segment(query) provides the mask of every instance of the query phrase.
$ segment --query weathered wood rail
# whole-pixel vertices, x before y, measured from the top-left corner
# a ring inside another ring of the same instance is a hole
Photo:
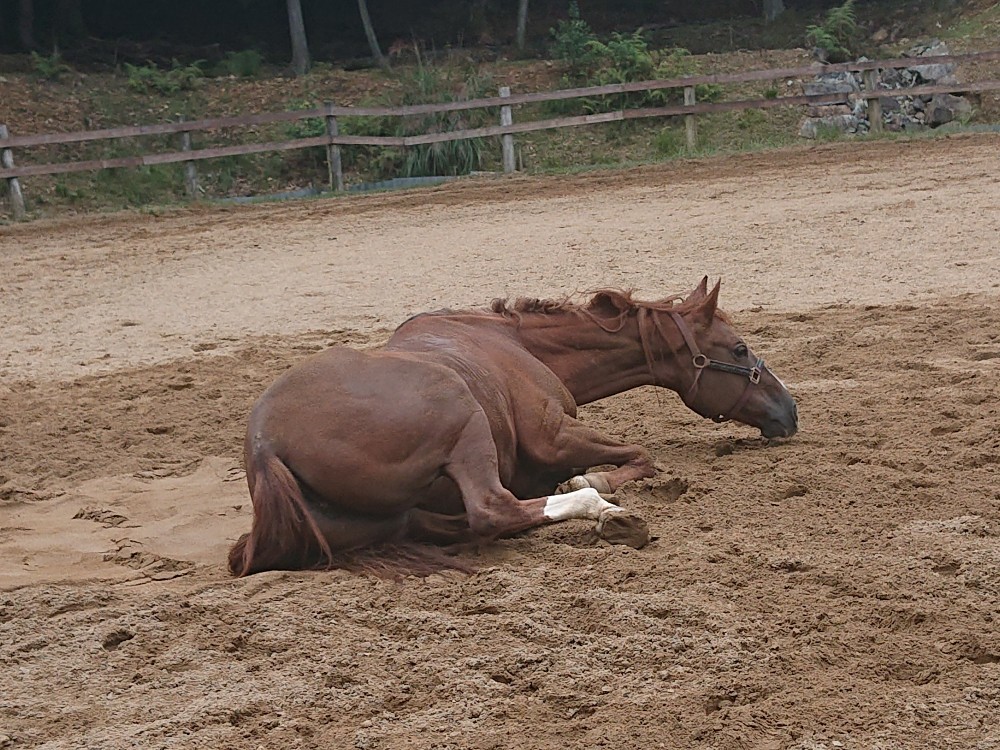
[[[462,101],[393,107],[373,106],[343,106],[330,102],[316,108],[83,131],[12,136],[0,123],[0,179],[6,180],[15,219],[25,215],[20,178],[115,168],[129,168],[174,163],[186,163],[186,187],[193,198],[198,191],[194,162],[216,158],[317,147],[326,147],[331,189],[342,190],[341,147],[365,145],[405,147],[472,138],[501,137],[504,171],[515,171],[513,134],[550,129],[652,117],[685,116],[688,145],[693,147],[696,136],[695,116],[708,113],[791,106],[835,104],[846,101],[847,94],[811,94],[697,103],[695,99],[695,86],[707,84],[731,84],[778,80],[838,72],[863,72],[869,84],[860,96],[877,110],[880,98],[1000,90],[1000,80],[927,85],[895,89],[872,88],[878,70],[940,64],[1000,61],[1000,51],[915,58],[911,57],[704,75],[510,95],[508,87],[501,87],[499,96]],[[409,136],[353,136],[339,133],[337,117],[402,117],[483,108],[498,108],[500,125]],[[179,135],[181,147],[178,151],[66,162],[14,165],[14,149],[162,135]],[[685,104],[631,109],[513,123],[512,108],[519,105],[674,88],[683,88]],[[292,122],[322,117],[326,123],[326,133],[312,137],[195,149],[191,146],[191,133]]]

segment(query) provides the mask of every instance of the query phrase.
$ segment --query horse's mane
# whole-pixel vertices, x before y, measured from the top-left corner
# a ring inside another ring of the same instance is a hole
[[[701,299],[686,300],[679,295],[653,301],[644,301],[635,299],[633,289],[602,288],[588,293],[591,298],[585,303],[574,302],[569,296],[559,299],[544,299],[529,297],[518,297],[512,302],[506,298],[493,299],[489,311],[509,318],[518,319],[524,314],[539,314],[582,313],[592,317],[596,317],[596,311],[603,307],[610,306],[619,311],[619,315],[613,317],[622,319],[642,309],[654,311],[672,311],[684,314],[698,307],[701,303]],[[716,308],[716,317],[730,323],[728,315]]]
[[[586,293],[590,298],[585,302],[575,302],[570,295],[559,299],[548,299],[529,297],[517,297],[512,301],[508,298],[495,298],[487,309],[458,310],[447,308],[431,312],[423,312],[412,316],[399,326],[401,328],[415,318],[428,316],[469,315],[478,316],[495,314],[510,320],[516,325],[520,325],[524,315],[554,315],[568,314],[583,315],[591,319],[607,331],[618,331],[624,326],[626,319],[642,310],[657,312],[673,311],[683,315],[698,307],[703,298],[693,299],[679,295],[653,301],[636,300],[632,289],[603,288]],[[725,323],[731,323],[729,316],[716,307],[715,317]]]

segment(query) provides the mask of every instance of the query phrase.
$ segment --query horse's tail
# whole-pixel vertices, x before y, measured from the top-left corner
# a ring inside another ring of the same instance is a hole
[[[332,565],[333,555],[329,544],[312,515],[298,481],[282,460],[267,449],[248,453],[247,477],[253,504],[254,515],[251,532],[242,535],[232,547],[229,554],[229,569],[234,576],[244,576],[267,570],[328,567]]]
[[[307,500],[296,478],[280,458],[266,449],[261,452],[253,451],[247,458],[247,477],[253,504],[254,515],[251,531],[240,536],[229,552],[228,566],[231,574],[241,577],[268,570],[289,570],[338,568],[357,573],[367,573],[381,578],[398,579],[409,575],[424,576],[444,570],[454,570],[466,573],[474,572],[474,567],[445,549],[405,540],[334,552],[312,513]]]

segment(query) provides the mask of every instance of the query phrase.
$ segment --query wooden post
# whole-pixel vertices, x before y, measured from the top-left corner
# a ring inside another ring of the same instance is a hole
[[[874,133],[880,133],[883,129],[881,101],[877,87],[878,75],[878,69],[873,69],[864,71],[863,75],[866,91],[866,95],[869,126],[869,132]]]
[[[694,114],[687,114],[685,118],[686,144],[689,151],[694,151],[697,145],[697,134],[696,123]],[[696,105],[695,87],[687,85],[684,89],[684,106]]]
[[[199,196],[199,190],[196,166],[194,160],[184,162],[185,168],[185,185],[187,194],[191,200],[197,200]],[[192,151],[192,140],[190,131],[182,131],[180,134],[180,143],[182,151]],[[183,122],[185,118],[181,116],[179,121]]]
[[[21,188],[19,178],[11,176],[8,180],[8,187],[14,220],[23,221],[26,217],[26,211],[23,194]],[[13,154],[11,149],[7,148],[0,148],[0,164],[3,168],[12,169],[14,166]],[[9,133],[6,124],[0,124],[0,140],[9,137]]]
[[[516,162],[513,135],[508,133],[501,136],[502,150],[502,159],[504,172],[509,174],[516,171]],[[500,107],[500,126],[509,126],[513,124],[512,115],[512,107],[508,105]],[[499,89],[499,97],[506,98],[510,96],[510,88],[502,85]]]
[[[345,189],[342,166],[341,146],[333,144],[327,144],[328,179],[331,191],[341,192]],[[339,135],[339,128],[336,116],[332,114],[333,102],[329,101],[324,103],[327,110],[325,118],[327,136],[332,137]]]

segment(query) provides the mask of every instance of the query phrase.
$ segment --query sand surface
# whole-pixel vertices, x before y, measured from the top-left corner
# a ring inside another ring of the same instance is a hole
[[[1000,748],[1000,137],[979,136],[904,143],[839,145],[554,178],[480,179],[417,192],[279,204],[91,217],[0,228],[0,748],[762,748],[813,750],[840,748]],[[621,504],[646,516],[657,539],[642,551],[604,545],[584,521],[552,526],[467,553],[480,572],[389,582],[337,572],[270,573],[233,581],[222,567],[227,546],[250,522],[240,451],[246,411],[265,386],[289,364],[332,342],[374,347],[406,316],[422,310],[483,305],[495,296],[556,296],[614,284],[656,297],[689,290],[703,274],[723,278],[722,304],[799,400],[801,432],[793,441],[767,446],[747,428],[701,421],[672,394],[644,388],[586,407],[584,419],[649,447],[663,473],[618,491]]]

